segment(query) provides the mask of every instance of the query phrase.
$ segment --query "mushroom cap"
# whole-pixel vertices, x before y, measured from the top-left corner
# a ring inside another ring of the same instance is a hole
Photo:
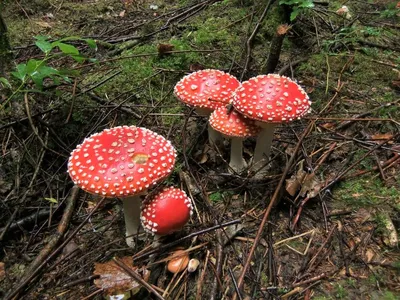
[[[179,249],[173,252],[172,255],[173,258],[168,262],[167,267],[168,271],[169,271],[174,274],[184,271],[188,265],[189,261],[189,254],[184,250]]]
[[[220,107],[213,111],[209,119],[209,123],[213,129],[222,133],[227,136],[244,138],[258,135],[262,128],[256,125],[254,120],[247,118],[235,110],[229,112],[227,107]]]
[[[175,85],[174,92],[177,98],[186,104],[192,106],[214,110],[218,107],[228,104],[232,101],[234,95],[234,91],[240,86],[240,82],[233,76],[220,70],[210,69],[205,69],[189,74],[184,77]]]
[[[187,196],[185,192],[177,188],[169,187],[157,194],[148,197],[142,202],[141,216],[141,220],[143,228],[150,233],[160,235],[166,235],[179,230],[188,222],[193,210],[191,199]]]
[[[175,162],[176,152],[170,141],[148,129],[134,126],[119,126],[96,133],[85,139],[71,154],[68,164],[68,172],[74,183],[84,190],[91,193],[102,195],[107,197],[120,196],[128,196],[137,194],[167,177],[172,172]]]
[[[280,76],[276,74],[269,74],[267,75],[260,75],[242,83],[242,86],[236,92],[233,102],[234,108],[247,117],[263,122],[274,123],[289,122],[300,118],[304,115],[309,112],[311,103],[307,94],[299,85],[289,78],[284,76]]]

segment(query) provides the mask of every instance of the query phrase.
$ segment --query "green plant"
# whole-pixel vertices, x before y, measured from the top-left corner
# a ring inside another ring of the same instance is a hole
[[[336,285],[335,283],[335,297],[339,299],[346,299],[348,294],[346,289],[341,284],[337,283]]]
[[[314,7],[314,4],[312,0],[280,0],[279,3],[281,5],[287,5],[291,7],[292,11],[290,16],[290,20],[292,21],[301,13],[306,10]]]
[[[209,195],[209,197],[210,201],[215,202],[213,203],[221,201],[223,198],[222,199],[222,194],[220,192],[216,192]]]
[[[0,84],[14,91],[2,105],[2,107],[17,95],[17,94],[25,92],[43,92],[45,80],[50,78],[53,85],[59,85],[62,81],[70,83],[70,79],[69,76],[78,74],[77,72],[69,69],[61,69],[51,66],[51,63],[56,59],[63,57],[69,57],[75,60],[76,62],[81,63],[88,59],[80,53],[77,47],[69,43],[72,41],[85,41],[90,48],[96,48],[96,44],[94,40],[90,39],[84,39],[77,37],[69,37],[51,42],[47,36],[36,36],[35,44],[44,54],[43,58],[39,59],[30,58],[26,63],[19,63],[11,74],[15,78],[19,85],[14,89],[12,85],[6,78],[0,76]]]
[[[398,9],[396,7],[396,1],[394,1],[389,3],[385,10],[381,11],[381,17],[388,18],[396,17],[398,13]]]

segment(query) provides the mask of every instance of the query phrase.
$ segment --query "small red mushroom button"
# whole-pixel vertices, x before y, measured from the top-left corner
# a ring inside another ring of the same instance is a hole
[[[149,197],[144,200],[142,204],[141,219],[143,228],[150,233],[160,235],[166,235],[179,230],[187,223],[192,213],[193,208],[191,200],[186,194],[185,192],[177,188],[169,187],[157,194]]]

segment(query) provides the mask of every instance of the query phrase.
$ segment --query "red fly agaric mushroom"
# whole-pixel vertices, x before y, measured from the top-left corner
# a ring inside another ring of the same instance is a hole
[[[299,85],[287,77],[274,74],[260,75],[242,83],[242,86],[236,91],[233,103],[234,108],[247,117],[258,121],[257,125],[264,128],[258,137],[253,160],[253,165],[262,161],[269,158],[273,135],[274,128],[277,123],[284,123],[299,119],[304,115],[310,111],[311,102],[307,94]]]
[[[235,90],[240,86],[240,82],[233,76],[220,70],[210,69],[205,69],[190,74],[182,78],[175,86],[174,91],[176,97],[189,106],[196,108],[196,112],[200,115],[209,116],[212,111],[217,108],[229,104],[233,98]],[[208,125],[209,143],[214,143],[219,139],[219,135]]]
[[[127,244],[132,247],[134,243],[134,237],[137,233],[140,225],[140,196],[145,190],[166,178],[172,172],[175,162],[176,152],[170,141],[148,129],[134,126],[119,126],[94,134],[84,140],[71,154],[68,164],[68,172],[74,183],[87,192],[107,197],[118,197],[122,198],[126,226]]]
[[[185,192],[177,188],[169,187],[154,195],[151,195],[144,200],[142,204],[141,216],[141,220],[143,228],[150,233],[155,234],[159,236],[166,235],[179,230],[188,222],[193,210],[191,199],[187,196]]]
[[[236,172],[241,172],[247,167],[242,155],[243,151],[242,141],[246,137],[255,136],[261,132],[261,128],[255,125],[255,121],[247,118],[242,115],[235,110],[231,110],[226,107],[217,108],[210,116],[209,121],[212,128],[217,131],[222,133],[227,138],[231,139],[231,153],[229,166]]]

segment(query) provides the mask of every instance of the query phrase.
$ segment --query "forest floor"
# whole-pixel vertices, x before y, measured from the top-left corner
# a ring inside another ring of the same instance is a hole
[[[264,178],[256,178],[250,170],[237,175],[228,172],[229,143],[217,151],[207,144],[207,120],[196,115],[173,96],[174,85],[189,72],[205,68],[225,70],[243,81],[265,72],[270,46],[278,25],[288,22],[287,10],[277,1],[206,0],[202,1],[94,0],[4,0],[2,15],[7,25],[13,57],[0,84],[0,133],[2,155],[0,159],[0,299],[97,299],[122,291],[123,287],[106,288],[106,284],[126,284],[133,287],[131,299],[157,299],[120,269],[112,266],[114,257],[131,265],[155,290],[167,299],[400,299],[400,255],[398,237],[400,221],[400,10],[398,1],[315,1],[314,7],[303,8],[293,21],[285,39],[276,72],[293,78],[306,90],[312,102],[312,111],[301,120],[278,126],[274,138],[270,171]],[[75,188],[66,171],[69,154],[86,137],[103,129],[121,125],[135,125],[148,128],[170,139],[179,154],[173,174],[160,186],[174,185],[185,189],[195,203],[195,212],[184,230],[162,239],[156,249],[152,250],[152,237],[143,233],[134,249],[126,247],[121,202],[117,199],[102,200]],[[165,259],[177,246],[187,250],[190,256],[201,261],[197,271],[173,275],[166,270]],[[37,73],[20,76],[29,66],[43,61],[53,69],[42,68],[40,72],[58,72],[52,79],[35,77]],[[244,158],[249,161],[255,146],[255,138],[244,142]],[[47,44],[69,37],[45,54]],[[347,5],[349,13],[340,14],[341,5]],[[240,290],[237,286],[243,272],[245,276]],[[272,211],[266,210],[271,200],[275,200]],[[110,272],[109,276],[99,273],[101,269]]]

